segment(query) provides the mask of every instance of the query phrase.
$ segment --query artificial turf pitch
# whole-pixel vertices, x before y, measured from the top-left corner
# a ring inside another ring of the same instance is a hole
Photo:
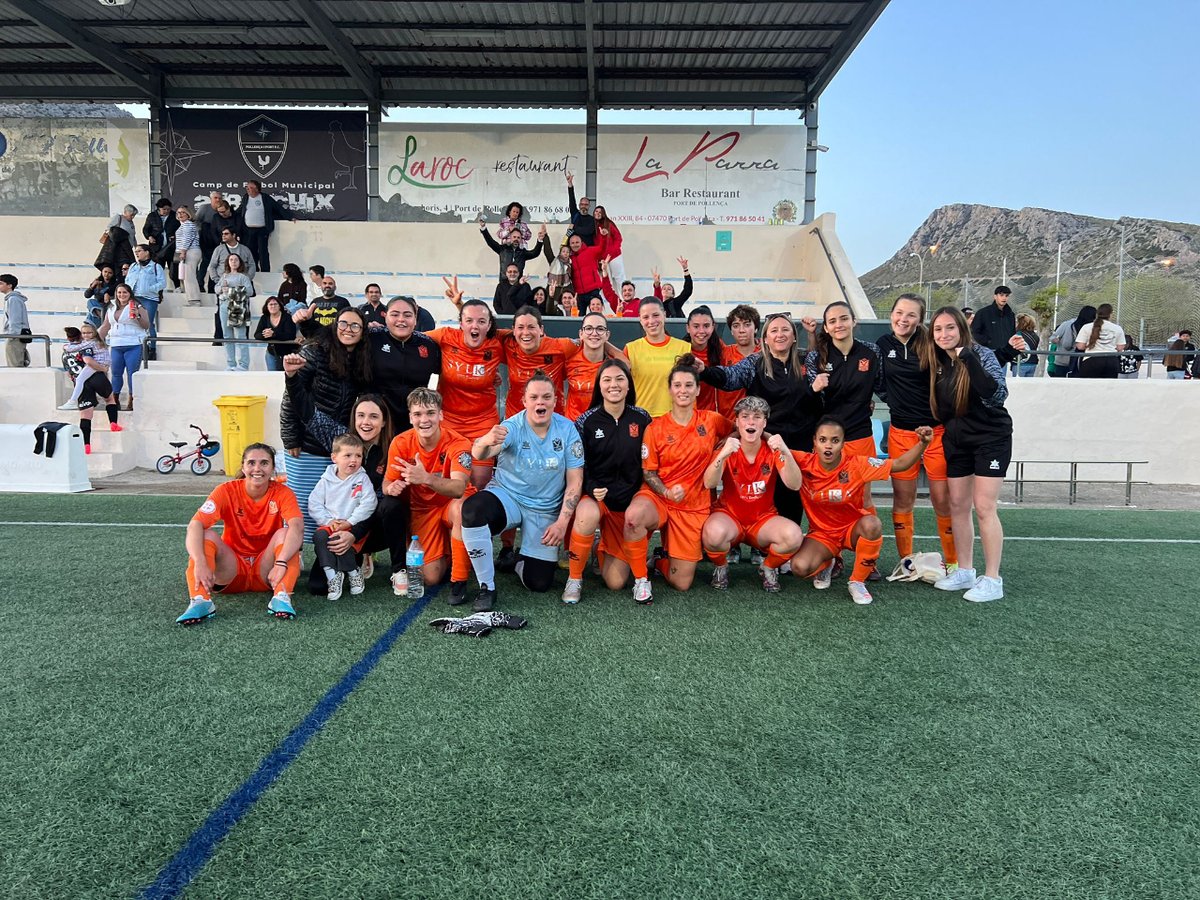
[[[853,607],[840,580],[827,593],[787,578],[782,595],[764,595],[749,564],[734,568],[727,596],[707,588],[707,566],[686,596],[657,583],[655,605],[642,609],[588,577],[580,606],[563,608],[555,595],[529,595],[502,575],[500,609],[530,617],[530,627],[481,639],[439,634],[426,623],[448,609],[437,596],[285,771],[237,823],[182,892],[185,897],[612,897],[1200,897],[1200,687],[1193,544],[1011,540],[1004,551],[1005,601],[977,606],[923,585],[880,583],[873,607]],[[218,617],[191,630],[171,624],[183,605],[183,524],[198,505],[195,498],[7,496],[0,507],[2,521],[161,523],[164,528],[0,525],[0,783],[0,897],[31,898],[138,897],[203,823],[407,609],[378,574],[364,596],[331,603],[300,594],[294,623],[267,618],[264,596],[218,599]],[[1001,514],[1009,536],[1200,539],[1200,513],[1005,509]],[[918,512],[917,534],[933,534],[931,517]],[[887,541],[882,565],[895,564],[894,545]]]

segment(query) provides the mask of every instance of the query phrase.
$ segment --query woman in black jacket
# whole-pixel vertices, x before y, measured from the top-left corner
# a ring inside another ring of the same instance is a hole
[[[700,381],[724,391],[744,390],[750,395],[763,398],[771,407],[767,430],[782,436],[788,447],[794,450],[812,451],[815,424],[822,415],[822,403],[818,393],[828,385],[828,374],[820,373],[811,381],[805,377],[802,351],[799,345],[799,329],[788,313],[774,313],[765,318],[760,335],[761,351],[752,354],[733,366],[709,366],[700,371]],[[797,493],[788,489],[779,482],[776,487],[775,504],[780,515],[799,524],[803,506]],[[808,326],[816,324],[810,320],[800,324],[811,334]]]
[[[298,353],[283,358],[286,390],[281,406],[281,438],[287,454],[284,461],[289,485],[295,494],[305,515],[305,541],[310,540],[314,524],[307,514],[308,496],[329,464],[333,438],[350,430],[350,413],[356,397],[370,386],[371,380],[370,350],[365,344],[366,322],[355,308],[347,308],[340,313],[334,327],[322,330],[317,338],[305,344]]]
[[[297,335],[297,326],[284,309],[279,297],[272,296],[267,298],[262,308],[262,314],[254,332],[254,339],[268,341],[293,341]],[[283,359],[286,355],[297,353],[299,345],[295,343],[267,345],[265,358],[267,369],[273,371],[283,371]]]

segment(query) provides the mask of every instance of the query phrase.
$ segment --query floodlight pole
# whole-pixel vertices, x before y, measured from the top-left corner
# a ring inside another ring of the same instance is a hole
[[[1121,238],[1118,258],[1119,262],[1117,294],[1116,303],[1116,324],[1120,324],[1123,287],[1123,267],[1125,252],[1125,226],[1121,225]]]

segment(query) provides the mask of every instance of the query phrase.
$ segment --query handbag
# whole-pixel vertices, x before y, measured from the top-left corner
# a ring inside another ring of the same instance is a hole
[[[33,339],[30,337],[20,337],[18,339],[21,344],[31,344]],[[20,329],[20,335],[32,335],[31,329],[27,327]]]

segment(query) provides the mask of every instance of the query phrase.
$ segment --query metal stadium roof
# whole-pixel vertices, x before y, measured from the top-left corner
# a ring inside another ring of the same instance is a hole
[[[114,7],[111,0],[0,0],[0,100],[86,100],[178,104],[188,102],[349,104],[376,106],[472,106],[618,108],[802,108],[817,98],[886,6],[888,0],[795,0],[791,2],[628,2],[621,0],[432,3],[365,0],[136,0]]]

